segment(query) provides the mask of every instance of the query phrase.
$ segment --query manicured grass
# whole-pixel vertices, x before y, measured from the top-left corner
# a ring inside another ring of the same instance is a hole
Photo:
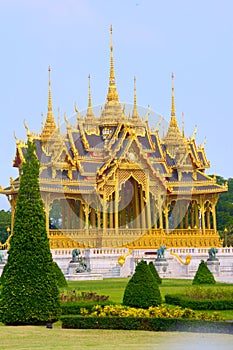
[[[117,303],[122,303],[123,296],[126,285],[130,278],[120,278],[118,279],[108,279],[92,281],[68,281],[68,289],[73,289],[83,291],[90,291],[95,292],[100,295],[108,295],[109,299]],[[182,292],[186,287],[191,286],[192,280],[170,279],[163,279],[162,283],[159,287],[163,298],[164,298],[165,294],[178,293]]]
[[[129,279],[130,278],[121,278],[119,279],[108,279],[93,281],[68,281],[68,289],[74,289],[82,291],[91,291],[95,292],[100,295],[108,295],[110,300],[121,305],[122,301],[125,287]],[[164,296],[167,294],[174,294],[183,293],[185,288],[192,286],[192,280],[184,279],[163,279],[161,285],[159,286],[164,303]],[[222,311],[218,311],[220,315],[223,319],[229,320],[233,320],[233,310],[224,310]],[[233,286],[233,284],[219,283],[211,287],[214,288],[221,286]],[[207,311],[203,311],[211,314],[211,311]]]
[[[109,300],[110,300],[116,303],[122,303],[123,295],[125,287],[129,279],[123,278],[119,278],[121,279],[108,279],[92,281],[69,281],[68,284],[68,289],[73,289],[83,291],[91,292],[95,292],[100,295],[104,295],[109,296]]]
[[[108,330],[83,330],[61,329],[58,327],[51,329],[46,329],[45,327],[27,326],[22,326],[12,327],[0,326],[1,338],[1,349],[8,350],[32,350],[36,349],[51,350],[74,350],[78,349],[83,350],[87,349],[102,350],[120,350],[124,349],[131,350],[139,350],[180,349],[186,349],[188,344],[189,349],[204,349],[208,343],[208,349],[217,349],[228,350],[232,349],[232,335],[206,334],[187,333],[161,332],[132,331]],[[195,347],[191,346],[195,343]]]

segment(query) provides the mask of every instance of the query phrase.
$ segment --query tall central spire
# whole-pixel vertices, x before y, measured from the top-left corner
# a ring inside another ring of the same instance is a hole
[[[93,118],[94,116],[94,114],[92,108],[92,99],[91,94],[90,79],[90,73],[88,76],[88,107],[86,117],[89,118]]]
[[[137,109],[137,103],[136,88],[136,77],[134,77],[134,104],[132,116],[133,119],[137,118],[135,119],[139,118],[139,115]]]
[[[48,108],[46,120],[41,134],[41,138],[43,142],[47,142],[51,137],[51,136],[56,129],[56,125],[53,114],[52,107],[52,99],[51,82],[50,75],[51,69],[49,65],[48,70]]]
[[[110,27],[110,68],[109,85],[107,99],[107,101],[118,101],[118,94],[116,88],[115,76],[114,67],[113,49],[112,38],[112,24]]]
[[[175,103],[174,88],[174,74],[172,72],[172,94],[171,111],[171,118],[170,125],[175,126],[177,126],[176,113]]]
[[[180,132],[177,121],[176,116],[175,102],[174,89],[174,74],[172,73],[172,88],[171,107],[171,117],[167,133],[164,139],[164,143],[166,144],[168,152],[169,151],[173,156],[177,153],[177,149],[181,146],[183,147],[183,138]]]
[[[50,75],[51,69],[49,65],[48,70],[48,114],[52,115],[53,114],[52,111],[52,99],[51,84],[51,80]]]

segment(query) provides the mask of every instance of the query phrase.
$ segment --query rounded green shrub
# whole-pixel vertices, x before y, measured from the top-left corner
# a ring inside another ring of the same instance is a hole
[[[209,269],[205,261],[203,260],[201,260],[197,271],[192,282],[193,285],[208,284],[215,284],[216,282],[212,273]]]
[[[161,304],[161,296],[159,288],[157,283],[154,277],[151,272],[151,271],[146,262],[142,260],[138,263],[136,267],[135,272],[129,281],[125,289],[123,299],[123,305],[133,307],[148,308],[151,306],[156,306]]]
[[[162,280],[158,273],[158,272],[154,265],[152,261],[151,261],[148,266],[149,266],[150,270],[154,277],[157,283],[160,284],[162,283]]]

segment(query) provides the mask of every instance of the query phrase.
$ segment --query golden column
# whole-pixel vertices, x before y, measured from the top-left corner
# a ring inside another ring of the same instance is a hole
[[[199,203],[195,202],[195,224],[197,228],[200,228],[199,217],[199,213],[198,204]]]
[[[157,216],[158,206],[154,197],[153,198],[153,218],[154,228],[157,229]]]
[[[114,228],[113,227],[113,213],[114,207],[113,196],[112,194],[109,198],[109,213],[110,217],[109,219],[110,225],[110,229]]]
[[[141,217],[141,228],[144,229],[146,228],[145,211],[145,204],[144,200],[143,191],[142,187],[140,187],[140,199],[141,215],[140,213]]]
[[[165,228],[167,232],[169,229],[168,213],[169,211],[168,206],[169,205],[165,204],[164,212],[165,218]]]
[[[119,211],[119,192],[120,186],[118,184],[118,175],[116,172],[116,176],[115,193],[115,206],[114,211],[115,227],[115,233],[118,233],[118,228],[119,214],[118,209]]]
[[[99,208],[97,211],[97,224],[99,230],[101,227],[101,214]]]
[[[103,228],[104,230],[108,228],[107,225],[108,227],[108,223],[107,221],[108,217],[107,206],[107,201],[105,197],[105,196],[104,194],[103,203]]]
[[[158,197],[158,203],[159,219],[159,228],[162,229],[163,229],[163,212],[162,205],[163,201],[162,199],[162,195],[159,194]]]
[[[207,228],[210,229],[211,228],[210,225],[210,209],[209,202],[207,202],[206,211],[207,224]]]
[[[202,227],[202,231],[204,235],[205,233],[205,212],[204,203],[202,203],[200,208],[201,214]]]
[[[151,227],[151,217],[150,202],[150,197],[148,194],[147,199],[146,209],[147,215],[147,227],[150,231]]]
[[[95,210],[93,207],[91,207],[90,212],[90,224],[92,228],[95,228],[96,227],[96,223]]]
[[[121,189],[121,201],[122,205],[121,212],[121,223],[122,227],[125,227],[126,225],[126,215],[125,200],[125,191],[124,193],[125,189],[125,184],[122,184]]]
[[[180,229],[183,229],[184,225],[184,209],[183,202],[181,201],[179,201],[179,219]]]
[[[79,229],[83,229],[84,227],[84,207],[83,209],[84,204],[80,201],[79,206]]]
[[[46,196],[44,200],[44,207],[46,218],[46,230],[48,234],[49,232],[49,221],[50,207],[51,201],[50,199],[50,195],[49,194],[47,195]]]
[[[87,203],[85,203],[84,206],[83,210],[84,208],[85,218],[85,228],[86,234],[88,233],[89,225],[89,215],[90,211],[89,204]]]

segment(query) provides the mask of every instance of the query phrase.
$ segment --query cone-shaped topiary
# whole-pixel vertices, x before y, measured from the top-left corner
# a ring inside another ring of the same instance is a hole
[[[32,324],[44,324],[57,320],[59,316],[60,312],[59,292],[56,280],[53,261],[49,245],[49,241],[46,230],[46,220],[43,205],[40,194],[39,181],[39,162],[35,154],[35,145],[30,141],[27,142],[27,151],[25,155],[25,162],[22,166],[22,174],[20,180],[20,186],[17,200],[13,233],[10,243],[8,259],[2,281],[2,289],[0,305],[1,314],[0,318],[3,323],[15,325]]]
[[[57,263],[54,260],[53,265],[54,271],[56,280],[58,287],[67,287],[68,285],[64,275],[61,270]]]
[[[154,265],[152,261],[151,261],[148,266],[149,266],[150,270],[154,277],[157,283],[160,284],[162,283],[162,280],[158,273],[158,272]]]
[[[132,307],[147,308],[151,306],[156,306],[161,304],[161,296],[159,288],[157,283],[148,266],[146,262],[142,260],[138,263],[136,267],[135,272],[129,281],[125,289],[123,299],[123,305],[126,305]]]
[[[212,273],[209,269],[205,261],[203,260],[201,260],[201,261],[192,282],[193,285],[208,284],[215,284],[216,282]]]

